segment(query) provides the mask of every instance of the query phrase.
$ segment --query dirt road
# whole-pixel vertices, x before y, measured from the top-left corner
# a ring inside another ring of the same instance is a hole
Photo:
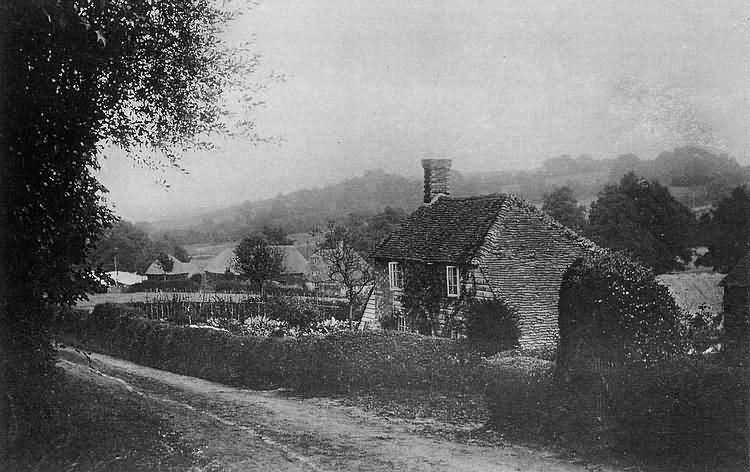
[[[326,398],[296,399],[277,391],[258,391],[241,389],[145,367],[104,355],[92,354],[90,364],[73,350],[62,350],[61,364],[69,373],[83,380],[100,382],[123,389],[154,403],[178,432],[197,449],[205,464],[199,470],[238,470],[328,471],[345,470],[380,471],[560,471],[609,470],[597,466],[590,467],[563,459],[552,454],[515,446],[484,446],[459,443],[417,435],[406,420],[388,420]]]

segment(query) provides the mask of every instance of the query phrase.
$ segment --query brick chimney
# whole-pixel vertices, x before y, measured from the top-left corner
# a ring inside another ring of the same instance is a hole
[[[423,159],[421,162],[424,169],[424,203],[430,204],[437,195],[449,195],[449,174],[452,162],[451,159]]]

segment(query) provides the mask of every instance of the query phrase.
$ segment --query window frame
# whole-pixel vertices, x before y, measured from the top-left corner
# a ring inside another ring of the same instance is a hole
[[[403,268],[399,262],[395,261],[389,261],[388,265],[389,287],[391,291],[403,291],[404,280],[403,273]]]
[[[452,265],[446,265],[446,291],[447,297],[454,298],[460,297],[460,271],[458,266]],[[450,291],[455,286],[455,292]],[[452,284],[452,275],[455,283]]]

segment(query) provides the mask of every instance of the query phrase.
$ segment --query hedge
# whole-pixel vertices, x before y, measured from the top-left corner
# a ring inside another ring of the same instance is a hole
[[[481,356],[462,343],[449,339],[433,338],[399,332],[349,331],[322,336],[305,336],[297,338],[269,338],[238,336],[219,330],[180,326],[139,317],[126,307],[114,305],[98,305],[92,313],[74,312],[61,317],[59,331],[64,340],[77,342],[93,350],[127,359],[140,364],[219,382],[251,388],[269,388],[284,387],[302,391],[348,391],[386,387],[392,388],[483,393],[490,373]]]
[[[745,464],[747,440],[748,377],[745,368],[723,365],[715,360],[689,357],[652,364],[632,364],[612,373],[608,380],[612,390],[612,417],[603,423],[591,414],[591,397],[600,385],[600,378],[592,372],[575,372],[567,386],[557,380],[552,362],[514,357],[502,359],[486,392],[492,423],[501,431],[535,439],[542,437],[577,447],[615,450],[650,460],[667,461],[690,465],[702,464],[709,470],[722,464]]]

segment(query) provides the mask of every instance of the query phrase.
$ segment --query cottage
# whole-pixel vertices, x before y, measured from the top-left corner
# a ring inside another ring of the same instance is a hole
[[[167,257],[169,257],[173,265],[170,271],[165,271],[161,263],[157,260],[150,264],[145,273],[148,280],[168,281],[179,280],[185,280],[197,274],[202,273],[196,265],[191,262],[182,262],[170,255]]]
[[[750,250],[735,266],[720,283],[724,290],[724,324],[726,341],[730,350],[747,344],[748,324],[750,324]]]
[[[424,172],[424,203],[408,217],[406,221],[379,246],[372,254],[377,275],[375,287],[367,303],[360,326],[365,329],[379,328],[381,319],[402,316],[402,301],[405,272],[412,264],[430,268],[443,280],[441,317],[445,319],[450,314],[461,316],[461,305],[466,299],[501,300],[518,314],[521,346],[532,348],[553,345],[558,337],[557,319],[559,291],[563,274],[572,263],[587,252],[599,249],[595,244],[563,226],[532,205],[513,195],[499,194],[461,198],[450,197],[448,182],[451,161],[446,159],[427,159],[422,161]],[[400,329],[410,329],[400,322]]]

